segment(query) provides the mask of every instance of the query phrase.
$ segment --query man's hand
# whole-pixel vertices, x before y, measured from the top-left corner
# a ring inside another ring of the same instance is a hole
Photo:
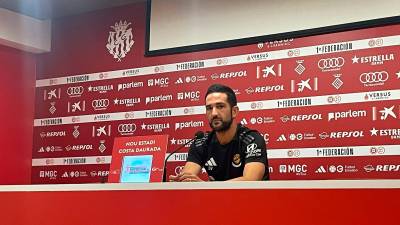
[[[176,176],[172,175],[169,176],[169,181],[172,182],[199,182],[204,181],[201,179],[196,175],[188,173],[182,173],[177,175]]]
[[[190,162],[186,162],[186,163],[181,173],[175,176],[176,175],[170,175],[169,177],[169,181],[172,182],[192,182],[203,181],[196,175],[199,174],[201,171],[201,166],[196,163]]]

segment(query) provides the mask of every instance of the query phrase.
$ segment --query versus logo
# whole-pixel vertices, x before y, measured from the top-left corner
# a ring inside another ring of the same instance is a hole
[[[381,100],[385,100],[390,99],[391,95],[391,92],[389,91],[385,91],[387,92],[376,92],[368,93],[364,96],[364,100],[368,101]]]
[[[262,43],[258,43],[257,46],[260,50],[261,49],[264,47],[269,48],[285,46],[289,46],[294,40],[293,37],[292,39],[285,39],[273,41]]]
[[[94,116],[94,121],[101,121],[108,120],[112,117],[108,114],[99,114]]]
[[[269,56],[267,52],[263,52],[265,53],[261,53],[251,54],[247,56],[247,61],[256,61],[265,60],[269,58]]]
[[[130,70],[126,70],[122,72],[122,76],[133,76],[139,74],[140,70],[138,69],[128,69]]]

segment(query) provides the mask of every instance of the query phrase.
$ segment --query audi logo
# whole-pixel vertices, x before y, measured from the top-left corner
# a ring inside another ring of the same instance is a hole
[[[92,103],[92,107],[96,109],[97,108],[104,108],[108,107],[109,103],[109,100],[107,99],[96,99],[98,100],[93,100]]]
[[[389,76],[387,72],[386,71],[382,71],[380,72],[374,72],[362,73],[360,76],[360,82],[364,84],[369,83],[373,83],[384,82],[388,80]]]
[[[118,127],[118,132],[122,133],[126,133],[135,132],[136,128],[136,126],[133,122],[132,124],[120,124]]]
[[[344,65],[345,61],[343,57],[336,57],[338,58],[334,58],[320,59],[318,62],[318,67],[322,70],[336,68],[342,67]]]
[[[69,96],[74,95],[79,95],[83,93],[84,89],[82,86],[78,86],[74,87],[70,87],[67,89],[67,93]]]

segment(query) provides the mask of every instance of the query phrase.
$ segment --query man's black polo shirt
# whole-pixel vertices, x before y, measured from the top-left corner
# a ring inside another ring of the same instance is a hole
[[[189,150],[187,161],[193,162],[205,168],[211,180],[222,181],[232,179],[238,177],[243,176],[243,170],[246,163],[253,162],[260,162],[265,164],[266,168],[264,177],[268,178],[268,167],[265,141],[258,131],[248,129],[240,124],[238,125],[236,133],[232,141],[227,144],[223,145],[220,144],[214,132],[207,134],[204,138],[196,140],[191,146]]]

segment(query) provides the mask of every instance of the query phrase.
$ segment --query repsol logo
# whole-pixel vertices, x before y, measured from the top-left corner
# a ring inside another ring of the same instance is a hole
[[[93,150],[93,145],[89,144],[85,145],[71,145],[73,146],[69,145],[64,148],[68,151],[80,151]]]
[[[359,131],[357,130],[355,131],[346,131],[332,132],[329,134],[328,134],[325,132],[319,134],[319,135],[321,139],[325,139],[329,137],[329,138],[333,139],[350,138],[360,138],[364,137],[364,135],[363,131]]]
[[[212,74],[211,77],[214,80],[219,78],[220,79],[227,79],[234,78],[247,77],[247,71],[245,70],[240,70],[242,71],[229,72],[217,74]]]
[[[307,114],[303,115],[295,115],[289,116],[285,115],[281,117],[282,122],[286,122],[290,121],[294,122],[295,121],[305,121],[316,120],[320,120],[322,119],[322,115],[320,114]]]
[[[66,132],[64,131],[55,131],[53,132],[41,132],[40,134],[41,138],[50,137],[64,137],[66,136]]]

